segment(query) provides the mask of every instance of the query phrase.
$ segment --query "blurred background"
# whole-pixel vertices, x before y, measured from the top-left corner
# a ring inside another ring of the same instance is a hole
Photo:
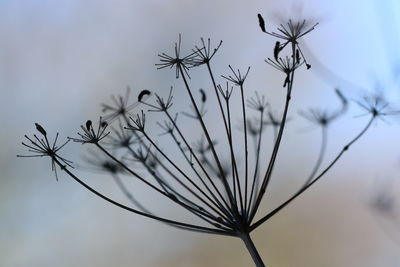
[[[175,86],[176,106],[186,100],[180,81],[176,81],[172,70],[156,70],[157,54],[161,52],[171,53],[179,32],[183,37],[182,51],[188,51],[203,37],[211,37],[215,44],[220,40],[225,41],[214,60],[216,74],[229,74],[228,64],[241,69],[252,66],[248,79],[249,92],[256,90],[263,93],[279,115],[284,105],[283,76],[263,61],[272,55],[275,39],[262,33],[258,26],[257,13],[263,14],[269,31],[289,18],[317,21],[321,24],[301,41],[305,54],[312,67],[310,71],[302,69],[297,73],[290,116],[294,122],[288,126],[264,210],[270,209],[282,202],[301,185],[316,160],[318,151],[319,131],[298,115],[298,111],[314,107],[335,107],[338,103],[333,89],[337,87],[351,100],[357,99],[366,92],[382,91],[392,103],[397,104],[399,99],[400,56],[399,52],[400,4],[396,0],[275,1],[271,0],[255,1],[209,0],[89,1],[1,0],[0,5],[0,120],[3,126],[0,134],[0,266],[252,266],[252,261],[241,240],[181,231],[119,209],[94,196],[62,173],[56,182],[48,159],[17,159],[16,154],[26,154],[21,144],[24,134],[34,134],[34,122],[42,124],[52,135],[59,131],[61,137],[74,136],[83,122],[100,114],[100,103],[109,102],[110,94],[124,94],[126,86],[131,86],[134,97],[141,89],[149,89],[166,95],[171,85]],[[387,118],[387,122],[378,121],[324,178],[285,209],[251,234],[267,266],[364,266],[399,266],[400,258],[399,182],[400,154],[398,139],[398,118]],[[367,122],[365,112],[352,103],[348,115],[330,126],[327,159],[332,158]],[[84,178],[91,185],[123,202],[123,197],[106,176],[89,173]],[[61,153],[68,159],[80,161],[81,148],[80,144],[71,144]],[[178,209],[156,202],[166,215],[179,213]],[[138,189],[144,203],[153,201],[146,193]],[[192,77],[202,77],[203,72],[193,73]]]

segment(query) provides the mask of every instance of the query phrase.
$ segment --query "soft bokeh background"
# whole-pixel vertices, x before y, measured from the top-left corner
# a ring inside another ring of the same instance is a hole
[[[294,94],[291,116],[295,118],[299,109],[315,106],[335,106],[333,88],[337,86],[350,98],[357,98],[362,90],[383,89],[391,101],[398,103],[400,5],[395,0],[275,1],[214,1],[174,0],[124,1],[120,0],[16,1],[1,0],[0,5],[0,119],[2,127],[0,134],[0,266],[252,266],[252,261],[240,240],[183,232],[121,210],[95,197],[64,175],[57,183],[46,159],[19,160],[14,156],[25,152],[20,144],[24,134],[33,134],[35,121],[45,125],[48,132],[60,131],[63,137],[74,135],[80,124],[88,118],[95,118],[100,112],[99,103],[108,101],[110,94],[122,94],[128,84],[136,92],[146,88],[166,93],[170,85],[180,86],[170,70],[156,71],[155,65],[159,51],[170,52],[179,32],[184,36],[184,49],[189,49],[202,36],[225,41],[215,60],[217,73],[226,74],[228,64],[242,68],[252,65],[248,86],[263,92],[278,111],[283,100],[280,75],[262,61],[271,54],[274,40],[259,31],[256,13],[263,13],[269,30],[286,18],[305,18],[321,23],[303,42],[306,54],[313,67],[311,71],[300,70]],[[394,266],[398,266],[400,259],[400,222],[396,216],[400,209],[396,205],[384,215],[371,208],[371,203],[379,192],[398,194],[398,174],[400,170],[400,146],[398,142],[398,121],[392,119],[390,124],[378,123],[351,150],[323,180],[252,234],[255,243],[268,266]],[[308,123],[298,118],[299,123],[289,127],[265,209],[272,208],[296,190],[315,159],[318,149],[318,130],[308,130]],[[331,129],[328,152],[331,158],[362,126],[367,117],[355,117],[363,112],[353,107],[347,119],[335,123]],[[123,202],[123,197],[109,180],[90,173],[86,180],[100,190],[104,190]],[[63,151],[67,158],[79,158],[81,146],[74,144]],[[165,214],[178,212],[159,203]],[[139,192],[145,202],[150,201],[145,192]],[[177,93],[176,99],[185,98]]]

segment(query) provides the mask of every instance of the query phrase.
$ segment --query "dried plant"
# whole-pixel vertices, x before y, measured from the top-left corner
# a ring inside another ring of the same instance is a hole
[[[308,70],[311,66],[304,57],[298,41],[313,30],[317,24],[309,26],[307,21],[294,22],[290,20],[286,25],[280,25],[276,32],[267,32],[263,16],[258,15],[261,30],[268,35],[278,39],[272,51],[273,55],[264,61],[283,74],[283,86],[286,93],[282,115],[276,116],[263,94],[258,92],[247,100],[245,85],[250,72],[250,67],[240,70],[229,66],[230,74],[221,76],[226,80],[226,86],[218,84],[212,66],[215,55],[221,47],[222,41],[213,49],[210,40],[201,39],[201,44],[195,47],[184,57],[181,51],[181,35],[175,45],[173,54],[161,53],[157,69],[174,68],[175,78],[181,80],[188,99],[189,111],[181,112],[193,119],[199,128],[200,140],[186,133],[179,114],[172,111],[174,100],[172,87],[166,98],[147,89],[140,92],[136,101],[130,102],[128,88],[126,96],[112,97],[113,104],[102,104],[104,116],[99,119],[96,127],[90,119],[83,125],[77,137],[70,138],[60,146],[56,145],[58,133],[52,146],[49,142],[46,132],[42,126],[35,124],[40,136],[26,137],[30,144],[23,143],[33,155],[20,157],[50,157],[54,172],[57,166],[65,173],[87,189],[101,198],[125,210],[183,229],[198,232],[238,237],[244,242],[256,266],[265,266],[262,259],[250,237],[250,233],[285,207],[324,176],[349,148],[369,129],[373,122],[385,115],[391,114],[391,107],[384,99],[367,97],[357,103],[370,115],[367,123],[339,152],[325,167],[321,167],[325,156],[328,125],[345,113],[349,102],[340,91],[336,90],[341,106],[335,110],[310,109],[299,114],[322,129],[322,140],[321,151],[314,167],[302,186],[285,201],[267,214],[261,214],[260,205],[269,188],[288,117],[288,113],[297,69],[304,65]],[[60,150],[69,140],[94,147],[86,161],[92,168],[109,173],[134,207],[130,207],[119,203],[94,189],[72,171],[72,162],[59,155]],[[148,204],[137,199],[122,181],[120,175],[130,175],[139,180],[168,201],[179,205],[198,219],[198,223],[189,223],[156,215],[148,209]],[[199,67],[206,67],[212,90],[200,89],[198,98],[191,84],[189,72]],[[266,150],[263,138],[265,131],[271,126],[274,132],[273,147],[268,158],[263,157]],[[150,113],[159,112],[164,118],[156,123],[163,131],[156,136],[148,125]],[[209,126],[208,116],[219,121],[222,133]],[[233,126],[233,114],[240,113],[240,132]],[[170,146],[175,146],[176,151],[166,150],[161,146],[166,137]],[[236,87],[238,88],[240,107],[233,106]],[[209,107],[209,113],[205,109],[211,94],[217,104]],[[253,149],[248,145],[253,138]]]

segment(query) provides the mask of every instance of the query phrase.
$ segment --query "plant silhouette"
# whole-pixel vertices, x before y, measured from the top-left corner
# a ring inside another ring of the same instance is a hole
[[[61,145],[57,145],[58,133],[51,146],[44,128],[36,123],[36,128],[40,135],[25,136],[29,143],[22,143],[34,155],[19,155],[19,157],[49,157],[54,171],[57,167],[92,193],[120,208],[182,229],[204,233],[223,235],[240,238],[244,243],[256,266],[266,266],[249,234],[280,211],[323,177],[342,156],[370,127],[375,120],[391,113],[389,103],[381,97],[367,97],[358,102],[369,117],[364,127],[349,140],[332,160],[328,161],[325,167],[321,167],[324,159],[328,124],[344,115],[349,102],[339,90],[335,91],[342,106],[332,111],[316,109],[301,112],[302,116],[322,128],[322,144],[317,162],[302,186],[285,201],[266,214],[261,214],[259,207],[267,192],[274,173],[276,160],[282,143],[295,81],[295,72],[302,67],[310,69],[311,65],[307,62],[298,41],[313,31],[317,24],[309,25],[306,20],[297,22],[291,20],[279,26],[276,32],[268,30],[263,17],[258,14],[259,25],[263,33],[277,40],[270,56],[264,61],[283,74],[282,85],[286,93],[282,115],[276,116],[263,94],[256,92],[253,97],[247,98],[246,82],[250,74],[250,67],[239,70],[229,65],[230,74],[222,75],[223,84],[218,84],[213,69],[213,61],[222,44],[212,47],[210,39],[200,39],[201,43],[193,48],[186,56],[182,56],[182,39],[180,35],[171,54],[159,53],[160,62],[156,64],[158,69],[173,68],[176,79],[180,80],[188,101],[187,105],[191,111],[182,113],[195,121],[202,138],[197,141],[187,134],[178,114],[172,111],[174,100],[172,86],[166,98],[145,88],[131,104],[129,99],[130,88],[124,96],[112,97],[112,104],[102,104],[104,114],[97,123],[87,120],[76,137],[71,137]],[[93,168],[110,174],[133,207],[123,205],[91,187],[73,172],[71,162],[60,155],[60,150],[71,140],[93,148],[85,161]],[[198,219],[199,223],[191,223],[159,216],[149,210],[146,205],[134,196],[123,182],[119,175],[131,175],[170,202],[180,206]],[[194,90],[189,74],[196,68],[205,68],[211,85],[211,90],[206,89]],[[268,158],[263,157],[263,135],[267,126],[272,126],[274,133],[273,146]],[[153,112],[159,112],[165,119],[156,122],[163,132],[159,135],[154,135],[152,130],[148,128],[148,115]],[[207,116],[211,116],[220,122],[222,132],[216,137],[213,129],[208,125]],[[163,138],[169,138],[169,144],[175,146],[176,152],[166,151],[161,145]],[[240,113],[239,131],[233,124],[233,111]],[[232,104],[235,90],[239,90],[238,106]],[[207,112],[206,107],[210,97],[217,103]],[[249,145],[252,138],[254,146]]]

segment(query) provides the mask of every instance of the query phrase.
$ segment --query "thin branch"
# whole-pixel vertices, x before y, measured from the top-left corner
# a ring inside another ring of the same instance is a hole
[[[350,142],[346,144],[338,154],[326,168],[311,182],[302,188],[295,194],[286,201],[262,218],[256,222],[252,225],[251,224],[250,231],[251,231],[255,229],[264,222],[266,221],[277,213],[300,195],[309,188],[328,172],[342,156],[350,147],[353,144],[369,129],[376,117],[377,116],[372,116],[371,118],[363,129]]]
[[[158,152],[176,169],[180,174],[184,176],[186,180],[190,182],[196,189],[212,203],[218,207],[214,201],[197,185],[196,184],[192,179],[183,172],[181,168],[180,168],[165,154],[149,136],[143,130],[142,134],[143,133],[145,137]],[[197,198],[215,212],[220,216],[223,217],[228,220],[228,219],[225,214],[217,210],[213,207],[204,199],[192,190],[185,184],[179,179],[175,176],[173,176],[178,183],[191,193],[191,194]]]
[[[260,111],[260,127],[258,140],[257,144],[256,155],[256,161],[254,173],[253,180],[250,197],[248,206],[247,211],[247,216],[249,216],[249,213],[251,209],[251,206],[253,198],[253,193],[255,198],[256,195],[257,197],[258,191],[257,193],[258,189],[255,188],[256,184],[258,184],[259,176],[259,161],[261,146],[262,135],[263,123],[263,116],[264,112],[262,111]]]
[[[122,162],[116,158],[112,155],[99,144],[97,143],[95,145],[109,157],[116,162],[124,169],[150,187],[166,197],[172,201],[187,209],[194,214],[197,214],[199,211],[188,205],[180,201],[180,200],[165,192],[156,187],[152,184],[147,181],[142,177],[128,167]],[[211,219],[221,223],[228,227],[230,227],[230,225],[220,221],[218,219],[208,215],[209,214],[202,214],[205,216],[210,218]],[[209,207],[215,211],[211,206],[209,206]],[[207,205],[209,205],[206,201],[205,203]],[[217,211],[216,212],[219,214]]]
[[[193,150],[187,141],[180,129],[167,110],[165,110],[165,113],[171,122],[178,133],[180,137],[185,144],[194,159],[200,167],[203,172],[206,176],[208,180],[211,184],[224,204],[226,205],[227,209],[223,206],[216,196],[215,194],[211,193],[211,195],[219,205],[220,209],[226,213],[227,215],[229,214],[233,215],[230,211],[229,205],[228,204],[225,200],[221,193],[218,189],[210,176],[201,163],[197,156],[193,151]],[[210,193],[211,191],[207,185],[206,188]]]
[[[295,55],[295,44],[292,44],[292,48],[293,68],[290,75],[291,76],[288,82],[286,101],[284,110],[279,130],[278,135],[276,139],[272,154],[265,174],[263,180],[260,191],[254,206],[250,214],[249,222],[251,223],[255,215],[268,186],[279,149],[285,126],[289,107],[289,103],[291,98],[291,93],[293,85],[294,76],[295,70],[295,59],[294,61]]]
[[[308,177],[306,181],[302,186],[301,188],[305,187],[309,183],[312,181],[320,166],[324,157],[327,145],[327,127],[323,126],[321,127],[322,133],[322,137],[320,150],[317,161],[312,171]]]
[[[237,236],[233,231],[221,230],[191,224],[185,223],[164,218],[153,215],[128,207],[109,198],[94,189],[85,183],[76,176],[70,171],[69,171],[67,167],[60,162],[57,158],[53,157],[52,160],[64,171],[72,178],[88,190],[101,198],[114,205],[126,210],[158,221],[172,224],[184,227],[189,230],[200,231],[200,232],[230,236]]]
[[[234,201],[232,193],[226,178],[224,175],[223,169],[213,143],[207,129],[201,116],[195,101],[192,94],[183,69],[180,67],[181,76],[193,106],[197,114],[202,128],[210,147],[215,160],[221,175],[221,178],[223,182],[224,187],[228,195],[233,210],[237,213],[238,213],[237,205]]]

